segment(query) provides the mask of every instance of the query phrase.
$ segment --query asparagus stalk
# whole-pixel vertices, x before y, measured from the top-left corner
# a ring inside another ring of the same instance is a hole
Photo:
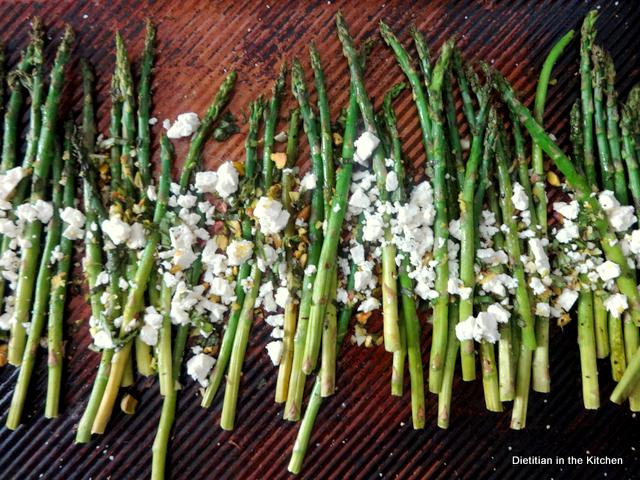
[[[640,321],[640,295],[637,291],[635,281],[614,233],[610,229],[607,218],[597,199],[591,195],[592,191],[591,185],[584,177],[579,174],[569,159],[544,130],[535,120],[528,109],[517,99],[511,87],[502,76],[494,72],[494,76],[497,86],[505,102],[545,152],[554,162],[560,171],[564,174],[580,201],[587,205],[590,216],[590,221],[598,232],[601,246],[608,260],[618,264],[621,269],[621,275],[617,278],[616,282],[620,292],[627,296],[630,306],[629,311],[633,320],[637,325]]]
[[[607,135],[607,127],[605,115],[605,78],[604,53],[601,48],[596,45],[592,47],[592,56],[593,68],[592,75],[594,107],[594,121],[596,138],[600,163],[601,177],[601,184],[604,190],[609,190],[613,191],[615,187],[614,178],[615,175]]]
[[[414,429],[424,428],[425,420],[424,379],[420,339],[420,324],[418,316],[413,281],[409,275],[409,259],[407,255],[402,255],[402,259],[399,269],[399,282],[402,308],[401,313],[401,331],[402,349],[394,354],[393,363],[392,394],[402,395],[403,377],[405,358],[408,354],[411,387],[412,420]],[[386,127],[391,141],[391,157],[394,162],[394,170],[398,179],[398,186],[393,195],[393,201],[401,203],[406,201],[406,193],[404,185],[406,176],[403,162],[401,144],[394,111],[392,105],[393,98],[405,88],[405,84],[401,83],[393,87],[384,97],[383,109]]]
[[[460,279],[464,288],[470,289],[470,294],[465,298],[461,298],[459,304],[459,322],[465,321],[468,317],[473,316],[474,294],[476,273],[475,275],[476,223],[474,203],[480,206],[483,202],[483,198],[476,198],[476,186],[479,164],[482,157],[484,136],[488,107],[488,88],[475,88],[478,98],[479,107],[477,112],[473,109],[466,109],[465,114],[473,114],[467,120],[470,126],[472,137],[471,151],[466,166],[465,177],[460,198],[460,222],[462,235],[460,253]],[[470,381],[475,379],[475,362],[474,343],[471,339],[461,342],[461,359],[463,380]],[[454,65],[458,78],[466,76],[468,82],[473,85],[478,83],[470,66],[466,72],[459,69],[460,65],[456,61]],[[483,349],[487,354],[487,347]]]
[[[382,250],[382,280],[383,312],[383,329],[385,349],[390,352],[394,352],[400,348],[400,340],[398,320],[397,271],[395,260],[396,249],[391,240],[391,233],[389,227],[389,217],[385,214],[383,221],[385,226],[384,233],[386,243]],[[366,92],[363,79],[363,70],[354,47],[353,41],[344,18],[340,12],[336,16],[338,35],[343,47],[343,52],[348,61],[352,80],[365,127],[372,134],[380,138],[375,120],[375,116],[372,104]],[[387,201],[388,195],[385,188],[386,172],[383,148],[378,148],[373,154],[372,166],[375,171],[381,202]]]
[[[580,55],[580,68],[582,113],[584,142],[584,153],[583,157],[586,179],[589,185],[596,185],[596,172],[594,160],[593,145],[593,124],[594,106],[590,56],[592,46],[595,36],[595,31],[594,27],[597,17],[597,11],[593,10],[588,13],[583,22],[581,30]]]
[[[635,208],[636,212],[640,212],[640,171],[638,167],[638,162],[635,149],[633,136],[632,132],[633,128],[632,124],[633,112],[637,107],[631,98],[630,98],[623,108],[620,125],[623,149],[622,156],[626,166],[628,175],[629,187]]]
[[[31,201],[43,200],[45,193],[45,186],[49,176],[51,164],[55,153],[55,131],[64,78],[64,70],[69,58],[74,37],[71,27],[67,26],[50,75],[50,85],[43,111],[41,133],[39,139],[32,179]],[[10,364],[17,365],[21,363],[26,341],[26,332],[23,324],[27,321],[35,284],[35,276],[38,258],[41,250],[40,238],[43,227],[40,221],[36,220],[25,225],[25,236],[32,244],[24,249],[21,257],[20,270],[16,292],[15,321],[12,328],[8,354],[8,360]]]
[[[149,121],[151,106],[152,77],[155,48],[156,29],[148,18],[146,21],[146,31],[138,91],[137,132],[137,145],[136,154],[142,185],[144,189],[151,183],[150,158],[151,154],[150,143],[150,128]]]
[[[577,313],[578,321],[578,342],[580,353],[582,382],[583,398],[584,407],[587,409],[598,409],[600,405],[596,351],[595,346],[594,318],[593,301],[593,293],[588,285],[581,287]],[[588,281],[585,277],[583,280]]]
[[[273,163],[271,156],[273,151],[274,137],[278,119],[280,107],[286,83],[287,64],[284,61],[281,66],[279,74],[273,88],[272,96],[269,102],[267,110],[265,111],[266,117],[264,130],[263,153],[262,171],[263,183],[266,187],[265,192],[273,183]]]
[[[298,149],[298,135],[300,123],[300,109],[295,109],[290,112],[286,154],[287,159],[286,166],[282,176],[282,192],[281,197],[283,206],[290,214],[289,222],[285,229],[285,243],[287,267],[287,286],[289,294],[284,310],[284,322],[283,349],[277,376],[275,399],[276,403],[284,403],[287,398],[293,359],[294,339],[297,315],[297,291],[298,287],[293,265],[293,248],[292,243],[295,233],[295,221],[294,210],[290,194],[294,183],[294,175],[293,168],[297,161]]]
[[[54,418],[58,416],[59,410],[60,388],[62,377],[63,347],[63,322],[64,310],[70,271],[72,261],[73,241],[62,234],[59,239],[59,250],[62,257],[58,261],[56,273],[51,280],[51,290],[48,308],[48,373],[47,394],[45,406],[45,418]],[[76,163],[77,157],[71,148],[65,148],[63,179],[64,188],[62,202],[62,208],[73,208],[75,204],[76,192]],[[83,71],[90,68],[83,63]],[[89,74],[93,82],[92,70]],[[35,319],[35,306],[33,316]]]
[[[220,422],[220,425],[223,430],[233,430],[235,422],[236,409],[244,356],[246,352],[250,330],[253,322],[254,312],[254,305],[257,298],[262,277],[262,273],[259,269],[257,263],[252,266],[251,275],[252,282],[251,287],[246,294],[242,307],[229,364],[223,405]]]
[[[540,235],[546,235],[547,229],[547,199],[545,185],[546,174],[544,164],[544,157],[541,147],[533,140],[532,145],[532,162],[534,177],[532,193],[534,201],[531,211],[533,216],[534,212],[537,220],[536,233]],[[538,344],[534,353],[533,364],[533,390],[540,392],[550,392],[550,387],[548,343],[549,322],[547,318],[540,317],[536,318],[536,339]],[[534,117],[539,124],[544,125],[544,113],[548,87],[555,63],[573,37],[575,32],[570,30],[554,44],[544,63],[538,80],[534,105]]]
[[[447,343],[446,353],[442,375],[441,387],[438,396],[438,411],[437,424],[439,428],[446,429],[449,427],[450,419],[450,410],[452,394],[453,380],[455,372],[455,367],[458,356],[458,351],[460,344],[455,333],[455,322],[448,322]],[[449,311],[448,313],[450,318],[457,318],[459,314],[457,301],[453,301],[449,303]]]
[[[288,467],[288,471],[294,474],[299,474],[301,470],[306,454],[313,429],[323,398],[321,395],[321,385],[320,376],[317,376],[303,417],[297,435]],[[340,312],[339,316],[336,341],[339,349],[348,330],[350,320],[352,316],[355,305],[355,294],[354,290],[355,282],[355,274],[358,266],[352,263],[347,283],[348,297],[350,300],[343,308]],[[359,219],[355,234],[357,241],[362,242],[362,222],[363,218],[362,215]],[[352,85],[350,99],[350,106],[353,104],[354,90]]]
[[[301,372],[308,375],[315,369],[320,347],[324,317],[324,309],[328,300],[324,296],[324,289],[329,290],[333,262],[329,265],[322,262],[323,236],[322,229],[319,225],[329,213],[325,211],[324,196],[322,189],[317,189],[312,193],[311,216],[309,223],[310,235],[310,241],[307,268],[310,273],[305,275],[303,281],[303,289],[298,317],[299,331],[304,341],[300,367],[297,362],[294,346],[294,356],[292,372],[294,395],[302,394],[296,389],[303,389],[304,380],[300,377]],[[310,104],[302,67],[298,61],[294,60],[292,75],[292,91],[300,107],[304,128],[310,148],[312,160],[312,169],[318,185],[324,185],[324,171],[321,145],[316,118]],[[313,266],[320,269],[316,274]],[[320,304],[321,298],[325,298],[325,302]],[[292,411],[291,416],[300,415]],[[319,295],[314,295],[314,291],[319,291]]]
[[[258,137],[260,121],[264,107],[263,98],[259,98],[252,103],[250,109],[249,128],[245,144],[246,157],[245,162],[245,177],[242,194],[246,201],[242,224],[242,235],[245,240],[252,240],[252,223],[246,211],[250,206],[256,186],[256,164]],[[210,377],[208,386],[203,397],[201,404],[204,408],[209,408],[222,382],[230,357],[241,311],[241,308],[236,308],[231,314],[222,340],[218,358]],[[245,296],[243,281],[250,275],[251,267],[246,261],[239,269],[236,290],[237,304],[242,306]]]
[[[135,98],[133,80],[125,44],[120,32],[116,32],[116,68],[115,75],[117,79],[122,100],[121,134],[122,144],[121,155],[120,159],[122,171],[122,177],[124,192],[129,200],[134,199],[137,189],[135,182],[135,173],[133,161],[133,157],[135,154],[136,130],[135,103]]]
[[[544,125],[544,112],[548,88],[555,63],[574,36],[575,31],[571,30],[556,42],[545,59],[538,81],[537,85],[533,111],[534,117],[539,124]],[[539,227],[545,234],[547,230],[547,199],[545,187],[545,179],[544,156],[541,148],[534,140],[532,143],[532,163],[534,174],[533,194],[536,202],[535,207]],[[534,377],[534,390],[535,388],[535,375]]]
[[[318,103],[321,151],[323,166],[323,191],[326,216],[329,217],[329,210],[333,196],[333,189],[335,186],[335,176],[333,156],[333,141],[331,129],[331,124],[329,104],[326,90],[325,77],[319,54],[314,43],[312,43],[309,48],[312,71],[313,69],[316,90],[318,97]]]
[[[221,428],[225,430],[232,430],[234,427],[242,369],[250,332],[253,323],[254,313],[254,306],[258,295],[262,277],[262,273],[256,261],[251,268],[249,279],[251,286],[244,299],[239,318],[230,358],[220,424]],[[272,181],[272,176],[265,175],[264,172],[273,169],[271,154],[263,157],[263,189],[267,193],[272,185],[265,182]],[[284,84],[284,78],[285,66],[283,66],[273,89],[273,98],[280,97]],[[273,133],[268,138],[265,134],[265,151],[271,148],[268,144],[273,142]],[[259,246],[263,240],[263,236],[259,231],[256,237],[256,242]],[[272,101],[272,108],[278,108],[279,104]],[[270,115],[277,119],[277,112],[275,115],[271,110]],[[265,123],[270,121],[268,117]],[[269,128],[266,124],[265,130]]]
[[[58,147],[53,162],[53,191],[52,195],[53,215],[48,225],[46,238],[43,253],[38,272],[35,287],[34,303],[31,318],[31,327],[26,342],[26,346],[23,356],[17,381],[12,398],[6,421],[6,427],[11,430],[15,430],[20,424],[25,401],[27,394],[45,321],[46,308],[49,302],[49,294],[51,285],[52,269],[51,255],[54,249],[60,242],[61,226],[59,211],[62,205],[63,190],[60,183],[62,171],[63,156]],[[71,127],[69,124],[65,129],[65,157],[71,157],[70,144]]]
[[[85,243],[85,259],[83,263],[88,286],[92,316],[97,319],[102,318],[104,314],[104,306],[100,298],[100,293],[96,288],[97,279],[103,267],[102,250],[102,240],[98,230],[92,231],[92,225],[97,225],[101,216],[100,211],[101,203],[90,183],[91,181],[86,174],[83,180],[83,194],[84,210],[86,218]],[[106,349],[102,353],[98,369],[87,406],[79,422],[75,442],[80,443],[88,443],[91,438],[91,429],[108,380],[111,366],[111,361],[114,353],[112,349]],[[87,141],[89,129],[83,128],[85,139]],[[85,145],[93,145],[93,142],[86,141]],[[85,109],[85,114],[89,113]]]

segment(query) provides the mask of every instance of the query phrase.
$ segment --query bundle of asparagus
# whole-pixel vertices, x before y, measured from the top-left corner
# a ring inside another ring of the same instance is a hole
[[[203,149],[210,138],[221,141],[237,130],[232,115],[224,113],[236,81],[235,71],[227,75],[202,120],[195,113],[182,114],[160,140],[160,176],[155,184],[151,172],[151,84],[155,50],[155,27],[148,21],[137,89],[124,40],[116,33],[116,63],[111,82],[111,116],[108,138],[96,137],[95,79],[90,64],[82,62],[83,99],[81,128],[67,121],[60,136],[60,97],[73,37],[67,28],[52,68],[48,91],[44,82],[42,26],[36,18],[29,46],[7,81],[10,94],[5,116],[0,174],[0,266],[1,330],[9,330],[8,361],[21,368],[6,424],[13,430],[19,425],[37,351],[48,318],[49,379],[45,416],[58,416],[62,357],[62,319],[74,240],[84,239],[84,269],[91,307],[90,331],[101,359],[86,410],[78,426],[77,442],[89,442],[92,433],[104,433],[121,391],[141,376],[157,375],[163,405],[153,449],[152,478],[163,478],[185,356],[187,374],[204,387],[202,405],[209,408],[225,379],[220,427],[231,431],[235,424],[244,361],[252,328],[261,320],[272,328],[266,351],[278,369],[275,396],[287,421],[301,421],[288,470],[300,473],[323,398],[336,393],[337,357],[353,316],[358,320],[353,342],[375,343],[362,326],[377,309],[383,314],[380,342],[392,355],[391,394],[403,396],[405,364],[408,360],[413,428],[424,428],[426,421],[423,363],[420,338],[427,313],[433,326],[428,383],[430,392],[438,395],[437,426],[448,429],[456,365],[459,354],[463,381],[475,380],[477,347],[487,411],[500,412],[512,401],[511,429],[525,428],[529,391],[550,392],[549,339],[552,317],[564,327],[575,304],[585,409],[600,407],[597,358],[610,357],[612,376],[619,383],[610,399],[619,404],[628,398],[632,412],[640,409],[639,296],[634,271],[640,263],[640,231],[632,228],[640,217],[640,181],[638,161],[640,87],[633,88],[619,115],[613,60],[595,41],[596,12],[590,12],[582,27],[580,46],[581,95],[571,114],[572,161],[541,126],[553,67],[574,34],[568,31],[552,48],[540,74],[533,113],[520,102],[506,79],[486,65],[466,63],[452,40],[446,41],[434,62],[422,33],[411,28],[416,60],[384,22],[379,29],[407,80],[388,90],[377,112],[364,83],[368,42],[357,51],[343,15],[336,15],[337,31],[350,73],[349,102],[334,122],[319,50],[309,46],[317,102],[314,106],[301,61],[291,62],[291,89],[297,107],[289,110],[287,131],[276,134],[286,97],[287,63],[283,63],[267,103],[260,96],[250,104],[244,163],[225,162],[215,171],[202,170]],[[417,177],[405,162],[393,102],[410,88],[420,124],[426,167]],[[178,183],[170,181],[175,154],[170,139],[192,136]],[[27,91],[30,99],[30,121],[23,163],[18,167],[19,137],[17,130]],[[297,165],[299,124],[303,124],[313,169],[300,179]],[[550,205],[561,225],[549,228],[546,183],[563,189],[568,199]],[[82,166],[82,209],[76,209],[75,164]],[[136,398],[125,392],[119,405],[127,415],[135,411]],[[566,184],[553,172],[545,170],[545,153],[566,178]],[[458,120],[458,99],[470,138],[463,138]],[[303,416],[303,402],[308,375],[315,378]]]

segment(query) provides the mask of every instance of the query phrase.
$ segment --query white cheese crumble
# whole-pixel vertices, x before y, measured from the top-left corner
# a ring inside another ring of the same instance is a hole
[[[213,171],[202,171],[196,173],[195,178],[195,187],[198,192],[203,193],[214,193],[216,188],[217,180],[217,173]]]
[[[629,308],[627,298],[624,294],[616,293],[611,295],[604,301],[604,305],[605,309],[613,315],[613,317],[618,318]]]
[[[316,176],[312,172],[308,172],[302,179],[300,183],[300,190],[305,191],[310,191],[316,188],[317,184],[317,180]]]
[[[358,163],[365,163],[371,156],[381,141],[372,133],[368,131],[364,131],[360,136],[354,143],[356,150],[354,158]]]
[[[197,114],[193,112],[179,114],[176,120],[167,130],[167,136],[171,139],[177,139],[190,136],[197,130],[200,125],[200,121]],[[167,128],[166,120],[163,126]]]
[[[67,224],[67,225],[62,234],[66,238],[73,240],[78,240],[82,238],[84,234],[83,228],[85,223],[85,216],[80,210],[70,207],[65,207],[60,213],[60,217],[63,222]]]
[[[208,376],[216,361],[216,359],[204,353],[199,353],[191,357],[187,362],[187,373],[203,387],[208,386]]]
[[[268,343],[265,347],[270,358],[274,366],[278,366],[281,360],[283,349],[283,342],[279,340],[275,340],[277,341],[272,341]]]
[[[511,199],[515,208],[519,210],[524,211],[528,209],[529,205],[529,200],[527,195],[524,189],[520,183],[514,181],[513,186],[513,191]]]
[[[219,196],[225,199],[237,191],[239,182],[239,176],[237,171],[231,162],[227,161],[220,166],[217,171],[217,179],[215,189]]]
[[[258,201],[253,213],[259,222],[261,232],[266,235],[279,233],[284,229],[289,219],[290,215],[286,210],[283,210],[282,204],[278,201],[268,197],[262,196]]]
[[[253,253],[253,242],[246,240],[241,239],[237,240],[230,242],[226,249],[227,261],[228,265],[233,266],[238,266],[250,259]]]

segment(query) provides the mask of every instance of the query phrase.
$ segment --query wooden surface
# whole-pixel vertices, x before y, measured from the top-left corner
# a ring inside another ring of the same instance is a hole
[[[158,56],[155,74],[153,115],[161,121],[153,130],[156,141],[162,120],[186,111],[203,112],[227,70],[237,68],[239,79],[230,108],[239,118],[255,95],[267,93],[280,61],[298,55],[308,67],[307,45],[316,41],[325,67],[334,117],[346,103],[348,73],[334,29],[334,13],[341,7],[357,39],[377,36],[376,22],[383,18],[407,45],[409,26],[414,22],[426,35],[433,53],[449,35],[455,35],[466,59],[484,59],[508,76],[524,101],[531,104],[538,70],[553,42],[569,29],[577,27],[595,2],[326,2],[176,1],[0,2],[0,39],[8,45],[12,66],[27,40],[29,17],[41,15],[52,38],[46,51],[51,59],[64,21],[72,23],[79,37],[65,105],[68,111],[79,109],[78,57],[87,56],[96,66],[99,78],[100,130],[104,132],[108,121],[108,88],[113,62],[113,33],[122,30],[134,61],[140,56],[146,15],[158,26]],[[451,427],[447,432],[435,427],[436,397],[427,394],[427,429],[412,432],[408,389],[403,399],[389,397],[390,357],[382,348],[360,349],[347,343],[339,361],[338,393],[323,403],[302,475],[308,478],[598,478],[607,473],[609,478],[638,478],[639,421],[625,409],[604,401],[612,389],[607,361],[599,363],[603,406],[598,412],[583,411],[575,325],[561,329],[553,326],[551,345],[552,391],[549,395],[531,394],[527,430],[520,432],[509,431],[509,405],[502,415],[485,412],[481,382],[455,383]],[[62,403],[63,415],[53,422],[42,418],[46,380],[43,360],[36,368],[23,426],[14,433],[0,427],[0,475],[5,479],[44,478],[147,478],[150,471],[151,447],[161,406],[155,379],[141,379],[133,391],[140,401],[135,417],[116,412],[105,435],[84,446],[73,445],[74,428],[86,404],[99,356],[88,350],[88,308],[77,290],[68,305],[66,371]],[[198,390],[190,380],[180,396],[169,458],[171,478],[286,478],[286,467],[298,426],[282,421],[280,409],[273,401],[276,373],[265,353],[269,329],[258,323],[252,331],[241,388],[236,431],[227,434],[219,429],[220,396],[210,411],[200,409]],[[612,52],[619,74],[618,85],[622,98],[640,77],[640,60],[637,53],[640,18],[637,2],[602,2],[598,41]],[[578,92],[576,40],[556,66],[557,85],[551,86],[545,123],[566,147],[568,111]],[[589,454],[622,456],[623,467],[555,466],[548,468],[511,466],[512,455],[585,456]],[[367,86],[378,105],[385,90],[403,77],[389,50],[379,41],[367,66]],[[418,170],[425,163],[416,116],[409,94],[398,101],[398,115],[405,151]],[[227,159],[243,159],[243,134],[223,144],[209,145],[204,162],[210,168]],[[4,423],[17,371],[10,366],[0,370],[0,424]],[[423,347],[426,360],[430,341],[430,329],[424,317]],[[176,142],[179,158],[186,152],[187,140]],[[306,141],[302,140],[302,165],[308,164]]]

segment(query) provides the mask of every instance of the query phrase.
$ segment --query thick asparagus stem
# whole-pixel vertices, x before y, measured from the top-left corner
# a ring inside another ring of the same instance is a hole
[[[242,194],[246,201],[242,224],[242,235],[245,240],[253,239],[252,230],[252,223],[246,211],[250,206],[253,198],[256,182],[257,150],[259,127],[264,107],[263,98],[259,98],[251,104],[250,110],[249,127],[245,144],[246,157],[245,162],[245,177]],[[215,396],[222,382],[230,358],[241,310],[241,308],[237,308],[231,312],[222,341],[218,358],[210,377],[208,386],[203,397],[201,405],[206,408],[210,407]],[[236,290],[237,304],[242,305],[245,297],[245,293],[242,283],[250,275],[251,267],[246,261],[239,269]]]
[[[465,177],[459,201],[460,205],[461,244],[460,251],[460,279],[464,288],[468,288],[470,292],[466,298],[461,298],[459,304],[459,323],[468,319],[473,313],[475,283],[476,277],[475,268],[476,230],[475,205],[482,205],[484,198],[476,198],[476,185],[478,178],[478,168],[482,157],[484,136],[489,101],[487,89],[476,88],[479,106],[477,113],[474,109],[466,109],[464,114],[472,114],[467,120],[469,124],[472,136],[471,150],[466,164]],[[461,359],[463,380],[470,381],[475,380],[475,357],[473,340],[461,341]],[[454,63],[458,77],[466,77],[473,86],[476,82],[473,71],[470,66],[467,72],[460,70],[458,62]]]
[[[145,189],[151,182],[151,173],[150,158],[151,154],[150,145],[151,141],[149,120],[151,107],[151,97],[153,64],[154,60],[156,29],[148,18],[146,21],[146,32],[141,67],[140,78],[138,86],[137,136],[137,147],[136,154],[142,185]]]
[[[580,291],[580,296],[578,306],[578,342],[580,353],[583,397],[583,401],[585,409],[597,409],[600,405],[595,343],[593,300],[593,294],[591,290],[588,286],[583,286]]]
[[[460,343],[457,338],[455,332],[455,322],[449,322],[448,328],[446,356],[444,364],[441,388],[438,394],[438,411],[437,424],[439,428],[445,429],[449,428],[453,381]],[[449,318],[456,318],[459,316],[458,309],[458,301],[449,302]]]
[[[19,78],[30,73],[30,87],[29,91],[31,100],[29,120],[29,128],[27,134],[27,143],[21,167],[30,173],[36,157],[38,141],[42,122],[42,104],[44,96],[42,40],[43,33],[40,20],[36,17],[33,21],[31,36],[31,41],[16,70],[9,75],[9,85],[10,95],[4,119],[2,154],[0,162],[0,173],[16,166],[18,135],[18,125],[21,107],[24,102],[23,86]],[[26,176],[18,185],[11,202],[14,207],[20,205],[29,193],[30,179]],[[0,257],[9,249],[11,240],[8,236],[3,236],[0,245]],[[0,277],[0,306],[4,300],[7,283],[5,278]],[[9,218],[15,221],[15,213],[9,212]]]
[[[638,162],[636,154],[632,132],[633,129],[632,124],[633,112],[637,107],[631,99],[623,107],[620,125],[623,146],[622,155],[624,161],[627,168],[629,187],[635,208],[636,212],[640,212],[640,171],[638,167]]]
[[[50,302],[48,306],[48,355],[47,359],[48,369],[47,393],[45,407],[45,418],[54,418],[58,416],[64,347],[63,340],[63,318],[73,251],[73,240],[61,235],[59,243],[59,250],[62,258],[58,260],[56,275],[51,279],[51,285]],[[63,175],[64,190],[62,208],[73,208],[75,204],[76,190],[76,157],[70,148],[65,148],[65,163]],[[85,97],[85,104],[90,103],[90,107],[84,106],[83,118],[90,114],[93,121],[93,107],[91,95],[94,76],[89,64],[83,61],[82,66]],[[93,135],[86,133],[86,123],[83,119],[84,140],[92,141]]]
[[[262,274],[257,265],[255,263],[251,272],[252,285],[245,298],[240,316],[229,363],[229,367],[220,422],[220,425],[223,430],[233,430],[235,422],[236,410],[242,368],[250,331],[254,315],[254,305],[258,295]]]
[[[532,163],[534,178],[532,191],[534,203],[531,209],[537,219],[536,232],[542,236],[547,234],[547,198],[545,186],[546,174],[544,164],[544,157],[541,147],[533,140],[532,145]],[[544,317],[537,317],[536,322],[536,339],[538,344],[534,353],[533,362],[533,390],[539,392],[550,392],[549,359],[549,347],[548,343],[549,321]],[[537,84],[533,113],[536,121],[542,125],[544,124],[544,112],[548,88],[555,63],[573,37],[575,32],[571,30],[556,42],[545,59]]]
[[[394,352],[392,380],[392,394],[402,395],[405,358],[408,354],[411,385],[412,419],[414,429],[424,428],[425,418],[424,378],[420,340],[420,327],[415,298],[413,281],[409,276],[409,259],[407,255],[402,255],[402,259],[399,269],[399,283],[402,306],[401,315],[401,338],[402,346],[400,351]],[[401,143],[396,124],[396,117],[392,105],[393,98],[405,88],[405,84],[401,83],[394,86],[385,96],[383,104],[383,110],[386,128],[391,142],[390,154],[394,162],[394,168],[398,181],[398,186],[394,192],[392,200],[399,203],[406,202],[405,178],[406,174],[403,162]]]
[[[601,182],[602,189],[613,191],[615,188],[614,177],[615,175],[607,135],[607,126],[605,116],[605,67],[603,63],[604,52],[597,46],[592,46],[592,60],[593,66],[592,75],[594,107],[594,123],[598,154],[600,162]]]
[[[263,185],[266,186],[265,191],[273,182],[273,162],[271,158],[273,149],[275,130],[279,116],[280,106],[286,83],[287,63],[283,62],[280,69],[279,74],[273,86],[272,95],[265,112],[265,119],[263,149],[262,176]]]
[[[50,172],[51,163],[55,154],[55,131],[58,119],[58,111],[62,95],[65,67],[69,59],[74,37],[71,27],[67,26],[54,63],[50,76],[50,86],[43,109],[42,124],[32,178],[31,201],[43,200],[45,193],[45,188]],[[32,244],[23,250],[20,265],[20,270],[16,292],[15,321],[12,328],[8,354],[8,362],[13,365],[20,365],[26,342],[26,332],[23,324],[27,322],[35,283],[35,272],[41,248],[40,237],[44,226],[38,219],[25,225],[25,236]]]
[[[382,281],[383,313],[383,330],[385,349],[390,352],[394,352],[400,348],[400,341],[398,321],[397,270],[395,261],[396,249],[391,240],[391,233],[389,227],[389,216],[385,215],[383,219],[384,225],[384,236],[386,243],[382,250]],[[353,44],[353,41],[344,18],[340,12],[336,16],[337,31],[343,48],[343,53],[348,60],[351,77],[366,130],[380,138],[371,101],[366,92],[363,78],[363,69]],[[372,164],[380,194],[380,199],[383,203],[388,197],[385,186],[386,178],[386,170],[383,148],[377,148],[373,154]]]
[[[522,323],[522,343],[525,349],[533,350],[537,347],[534,328],[534,322],[523,264],[520,258],[520,242],[514,214],[514,207],[512,201],[512,186],[502,141],[499,137],[496,141],[496,160],[501,194],[500,199],[503,220],[509,229],[505,234],[510,266],[517,283],[516,291],[517,311]]]
[[[290,214],[290,218],[285,230],[285,246],[287,266],[287,287],[289,294],[284,310],[283,343],[283,349],[277,376],[275,399],[277,403],[286,402],[293,359],[293,345],[296,326],[298,301],[297,294],[298,287],[293,265],[293,247],[292,243],[295,232],[295,216],[290,194],[294,183],[294,173],[293,168],[296,163],[298,154],[298,135],[300,123],[300,109],[295,109],[290,112],[286,154],[287,159],[286,166],[282,176],[282,192],[281,197],[283,206]]]
[[[584,153],[583,157],[586,180],[589,185],[596,185],[596,173],[593,148],[593,117],[594,113],[592,80],[591,75],[591,50],[595,35],[594,25],[597,18],[597,11],[593,10],[588,13],[583,22],[581,30],[580,55],[580,67],[582,114],[584,142]]]
[[[296,438],[288,468],[289,472],[296,474],[300,473],[304,460],[316,419],[323,399],[321,395],[321,384],[320,377],[317,376],[303,417]],[[336,342],[339,349],[348,330],[350,320],[356,303],[351,300],[340,312],[339,316]],[[348,298],[354,298],[355,274],[357,270],[357,265],[352,264],[349,276],[347,282]],[[362,218],[361,216],[356,232],[356,238],[361,241],[362,233]]]
[[[310,242],[308,260],[308,265],[316,266],[318,270],[316,274],[311,267],[309,275],[305,273],[298,322],[301,328],[300,333],[304,335],[304,346],[301,365],[301,371],[308,376],[315,368],[320,350],[325,311],[328,302],[334,258],[328,265],[322,255],[324,244],[322,229],[317,227],[317,223],[332,217],[327,210],[325,204],[325,197],[322,189],[318,188],[312,195],[311,218],[309,222],[310,228]],[[299,62],[294,60],[292,75],[292,91],[300,107],[304,128],[310,147],[312,159],[312,169],[318,185],[325,186],[322,149],[319,137],[318,126],[315,116],[310,104],[302,67]],[[298,384],[298,375],[294,349],[294,367],[296,388],[304,388]],[[330,234],[325,238],[331,238]]]

